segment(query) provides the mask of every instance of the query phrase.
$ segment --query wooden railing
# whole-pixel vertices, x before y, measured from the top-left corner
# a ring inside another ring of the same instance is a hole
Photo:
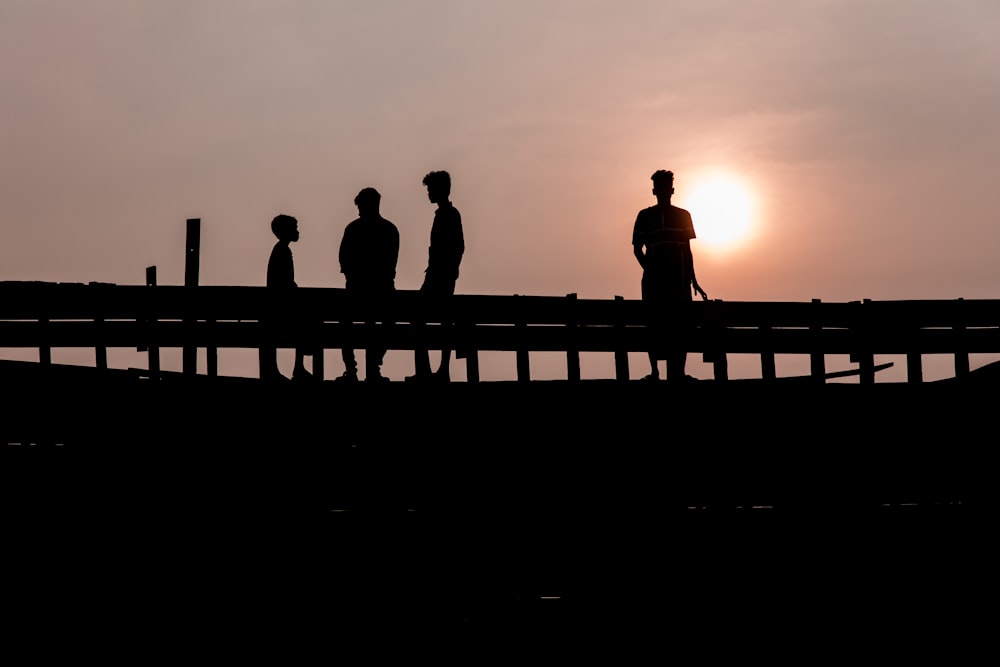
[[[52,347],[95,348],[95,366],[107,367],[107,348],[135,348],[149,353],[149,371],[158,371],[160,348],[184,348],[184,372],[193,374],[196,351],[205,350],[208,376],[217,374],[216,355],[219,348],[295,347],[300,344],[314,349],[381,346],[391,350],[450,347],[466,362],[468,382],[479,382],[479,352],[502,351],[515,353],[518,380],[530,381],[529,352],[565,352],[568,380],[580,380],[580,352],[603,352],[615,355],[616,379],[629,380],[628,353],[647,351],[655,343],[704,355],[718,380],[728,379],[728,354],[759,354],[762,380],[775,379],[775,354],[809,355],[811,376],[821,383],[827,377],[825,356],[848,354],[857,365],[861,383],[874,382],[875,355],[906,355],[906,381],[923,382],[922,357],[929,354],[953,354],[956,377],[968,373],[970,353],[1000,353],[1000,300],[934,300],[830,302],[694,302],[676,317],[691,325],[662,341],[647,324],[647,310],[640,300],[537,296],[457,294],[446,304],[427,302],[418,291],[399,290],[385,303],[356,302],[343,288],[303,288],[281,294],[263,287],[120,285],[93,283],[0,282],[0,348],[38,348],[40,363],[50,363]],[[271,317],[289,324],[270,329],[261,323]],[[322,378],[322,354],[313,370]],[[290,324],[292,315],[304,324]]]

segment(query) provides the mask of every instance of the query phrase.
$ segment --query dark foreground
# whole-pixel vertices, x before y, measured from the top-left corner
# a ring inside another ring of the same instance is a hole
[[[503,654],[530,660],[546,645],[554,656],[640,648],[651,659],[691,655],[697,659],[740,653],[749,658],[898,658],[902,653],[953,660],[983,644],[995,595],[993,420],[988,386],[772,386],[702,382],[686,387],[607,382],[409,386],[268,386],[249,382],[131,382],[62,377],[57,384],[31,373],[6,386],[3,475],[8,608],[16,635],[91,647],[109,655],[138,643],[146,653],[189,656],[194,647],[224,657],[305,650],[329,660],[370,630],[382,638],[366,647],[372,656],[429,645],[444,653],[463,643],[478,647],[468,663]]]

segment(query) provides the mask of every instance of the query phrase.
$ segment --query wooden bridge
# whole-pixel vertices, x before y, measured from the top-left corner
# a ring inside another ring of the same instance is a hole
[[[657,341],[639,300],[458,294],[446,304],[426,303],[417,292],[400,291],[384,304],[356,303],[340,288],[300,288],[284,295],[258,286],[155,286],[155,271],[146,285],[0,283],[0,347],[38,350],[38,361],[1,361],[4,508],[23,525],[17,543],[46,547],[41,559],[85,543],[101,555],[83,560],[128,605],[136,579],[155,600],[200,596],[206,586],[222,586],[229,612],[252,624],[267,614],[262,606],[289,604],[278,577],[262,579],[252,596],[244,584],[275,566],[299,587],[339,599],[325,622],[428,618],[423,601],[435,600],[435,619],[510,628],[525,621],[576,624],[650,620],[643,605],[670,600],[702,615],[718,612],[706,599],[725,600],[744,620],[761,610],[749,601],[768,598],[770,614],[801,607],[799,581],[819,600],[861,594],[858,579],[879,571],[896,614],[919,602],[908,583],[915,577],[943,605],[962,605],[946,581],[975,586],[984,552],[979,527],[993,515],[994,367],[970,368],[971,355],[1000,353],[1000,300],[826,303],[694,302],[682,315],[687,333]],[[321,350],[378,345],[395,351],[451,346],[465,359],[467,381],[436,385],[325,382],[322,353],[315,358],[316,383],[275,383],[218,374],[218,350],[264,346]],[[714,379],[686,383],[633,381],[627,355],[656,345],[684,349],[713,363]],[[534,381],[529,360],[534,351],[565,354],[565,379]],[[517,380],[499,381],[480,375],[480,353],[510,353]],[[606,378],[581,378],[580,353],[613,355],[615,374]],[[906,382],[876,382],[878,355],[904,355]],[[848,355],[857,365],[857,383],[830,382],[827,355]],[[758,355],[760,378],[729,379],[728,358],[734,354]],[[954,377],[925,382],[922,359],[931,354],[954,358]],[[143,349],[147,368],[110,368],[109,348]],[[52,348],[93,348],[93,366],[53,364]],[[782,379],[774,366],[779,355],[807,355],[810,374]],[[183,369],[164,373],[159,364],[164,348],[183,349]],[[261,323],[287,314],[305,314],[304,323],[275,330]],[[162,580],[147,577],[153,566],[170,570]],[[116,553],[148,553],[123,564]]]

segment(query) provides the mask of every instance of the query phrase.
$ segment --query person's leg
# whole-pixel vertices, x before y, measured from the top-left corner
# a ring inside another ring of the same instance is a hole
[[[450,361],[452,350],[450,347],[441,348],[438,369],[435,376],[440,380],[450,381]],[[449,280],[440,286],[440,294],[441,302],[447,307],[454,293],[456,284],[456,280]],[[442,322],[442,329],[446,336],[450,336],[453,331],[454,323],[450,321],[451,313],[446,311],[445,316],[447,321]]]
[[[667,360],[667,380],[681,380],[685,379],[686,371],[686,362],[687,352],[679,352],[677,353],[671,353]]]
[[[272,347],[259,347],[259,377],[266,380],[277,379],[281,376],[277,361],[277,349]]]
[[[419,347],[414,350],[414,376],[406,379],[421,379],[425,378],[431,374],[429,355],[429,350],[425,347]],[[414,324],[418,327],[418,333],[423,334],[426,330],[426,325],[422,322]]]
[[[447,348],[441,350],[439,366],[436,374],[441,378],[450,378],[450,361],[452,350]]]
[[[657,355],[656,353],[651,351],[648,355],[650,367],[650,374],[643,379],[650,379],[652,380],[659,379],[659,375]]]
[[[342,348],[342,357],[345,368],[344,374],[341,377],[352,379],[357,379],[357,363],[354,349],[350,348]]]
[[[295,361],[292,375],[293,379],[308,379],[312,377],[312,374],[305,368],[305,358],[306,354],[304,350],[305,349],[297,348],[295,352]]]
[[[381,374],[381,369],[387,349],[384,345],[377,347],[370,347],[366,349],[366,381],[377,381],[388,380]],[[388,328],[393,326],[395,322],[386,321],[381,323],[383,328]]]

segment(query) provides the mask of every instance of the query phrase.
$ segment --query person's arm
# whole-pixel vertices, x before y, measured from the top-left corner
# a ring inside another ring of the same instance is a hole
[[[691,282],[692,288],[701,296],[703,300],[709,300],[707,293],[702,289],[697,280],[694,265],[693,254],[688,243],[686,250],[688,266],[690,266]]]
[[[639,243],[634,243],[633,248],[634,254],[640,266],[645,270],[645,262],[646,258],[643,249],[643,244]]]

